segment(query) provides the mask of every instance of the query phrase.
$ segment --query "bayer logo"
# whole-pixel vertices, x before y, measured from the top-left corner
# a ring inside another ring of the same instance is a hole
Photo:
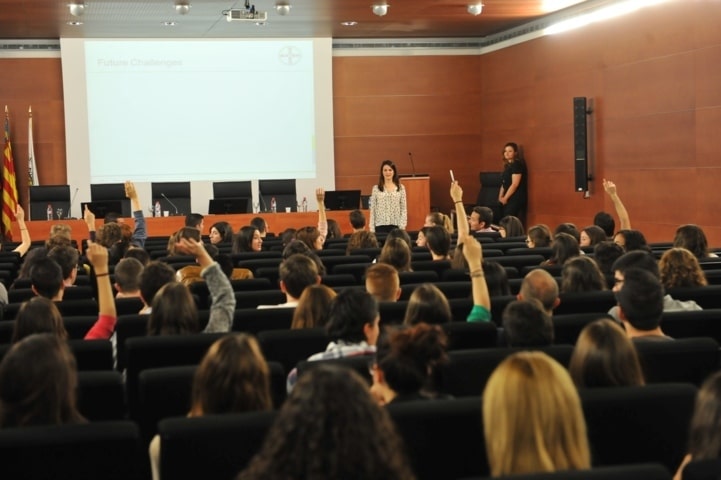
[[[292,66],[297,64],[301,61],[302,55],[300,49],[294,46],[285,46],[280,49],[278,55],[280,63],[285,65]]]

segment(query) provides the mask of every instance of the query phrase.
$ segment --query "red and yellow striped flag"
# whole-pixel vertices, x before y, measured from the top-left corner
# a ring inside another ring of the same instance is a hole
[[[5,143],[3,153],[2,200],[2,233],[5,238],[11,240],[12,238],[11,229],[12,223],[15,219],[15,214],[18,198],[16,183],[15,170],[9,131],[9,118],[7,106],[5,106]]]

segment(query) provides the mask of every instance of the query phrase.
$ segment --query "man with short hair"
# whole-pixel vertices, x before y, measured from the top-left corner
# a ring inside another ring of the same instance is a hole
[[[116,266],[114,272],[114,277],[115,281],[114,286],[117,292],[116,298],[124,298],[141,297],[140,288],[140,279],[143,269],[143,264],[138,260],[134,258],[122,258]]]
[[[201,235],[204,230],[204,216],[200,214],[196,213],[191,213],[186,215],[185,222],[185,226],[195,228],[201,231]]]
[[[31,288],[36,295],[44,297],[54,301],[61,301],[64,293],[64,282],[62,269],[57,262],[46,257],[36,260],[30,272]]]
[[[626,253],[619,257],[613,264],[611,268],[614,276],[614,285],[612,289],[615,292],[619,292],[624,283],[626,272],[631,269],[641,269],[648,272],[660,281],[660,273],[657,261],[651,253],[639,250],[635,250]],[[663,312],[682,311],[694,311],[703,309],[693,300],[682,301],[674,299],[671,295],[667,294],[663,296]],[[607,313],[620,322],[621,320],[618,306],[614,306]]]
[[[354,209],[349,214],[349,220],[354,232],[361,231],[365,230],[366,223],[366,219],[362,211],[358,209]]]
[[[618,315],[623,324],[628,337],[635,340],[671,340],[671,337],[666,336],[660,328],[660,324],[664,309],[664,289],[658,277],[641,268],[630,268],[625,271],[622,285],[617,289],[615,294],[618,302]]]
[[[545,311],[541,302],[535,299],[511,301],[505,308],[502,315],[502,321],[503,331],[506,342],[509,347],[539,347],[551,345],[554,337],[553,324],[551,315]]]
[[[152,303],[156,294],[165,284],[176,281],[176,272],[166,263],[158,261],[151,261],[143,270],[140,277],[140,296],[144,303],[144,308],[138,313],[143,314],[150,314],[152,311]]]
[[[286,297],[286,302],[278,305],[259,305],[258,309],[277,308],[294,308],[298,305],[298,301],[305,288],[310,285],[319,284],[321,279],[318,270],[317,264],[308,256],[301,254],[293,254],[279,264],[279,278],[280,288]]]
[[[79,257],[79,253],[77,249],[69,245],[60,245],[52,248],[48,253],[48,257],[56,262],[61,267],[63,278],[64,287],[69,287],[74,285],[76,280],[78,263]]]
[[[517,296],[517,300],[527,300],[534,299],[539,301],[548,315],[553,315],[553,310],[560,304],[558,283],[545,269],[537,268],[529,272],[523,279],[519,293]]]
[[[493,212],[490,208],[483,206],[475,206],[469,218],[469,226],[471,233],[492,232],[496,231],[491,226],[493,222]]]
[[[367,292],[379,302],[396,302],[399,298],[402,291],[400,285],[399,273],[396,268],[389,264],[385,263],[375,263],[366,269],[365,278],[365,287]]]
[[[268,226],[266,220],[262,217],[258,216],[253,218],[250,222],[250,226],[254,227],[259,231],[261,238],[266,238],[268,230]]]

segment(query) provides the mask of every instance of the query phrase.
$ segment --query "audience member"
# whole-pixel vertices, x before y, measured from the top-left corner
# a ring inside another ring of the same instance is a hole
[[[559,288],[555,279],[545,270],[538,268],[529,272],[523,279],[518,296],[518,300],[526,300],[535,299],[539,301],[548,315],[552,315],[555,308],[560,304],[559,293]]]
[[[381,262],[370,265],[365,273],[365,290],[379,302],[394,302],[398,300],[401,294],[400,280],[398,271],[390,264]]]
[[[200,330],[196,305],[187,287],[179,282],[169,282],[156,293],[152,302],[152,308],[148,322],[148,335],[156,335],[194,333]],[[202,269],[201,275],[205,280],[212,298],[208,323],[203,332],[209,333],[230,331],[234,313],[236,301],[230,282],[218,265],[208,254],[202,243],[192,239],[181,238],[177,246],[184,254],[193,255]]]
[[[370,395],[367,385],[358,374],[337,366],[321,365],[305,373],[284,404],[266,436],[260,451],[239,475],[238,480],[254,480],[288,478],[375,479],[411,480],[415,478],[403,453],[405,448],[388,414]]]
[[[328,236],[328,223],[326,215],[324,201],[325,193],[322,188],[316,188],[316,198],[318,205],[318,223],[317,227],[309,226],[304,227],[296,231],[295,238],[304,242],[310,249],[315,251],[322,250],[326,239]]]
[[[337,221],[333,219],[327,219],[328,232],[327,233],[326,239],[340,239],[344,237],[342,233],[339,225]]]
[[[72,230],[70,226],[66,224],[55,224],[51,227],[48,239],[45,242],[45,248],[49,250],[56,246],[63,245],[72,245]],[[94,224],[93,226],[93,232],[94,230]]]
[[[391,239],[397,238],[402,240],[408,245],[409,249],[412,248],[413,244],[409,235],[405,230],[398,228],[394,228],[386,235],[385,240],[386,242]]]
[[[618,231],[614,237],[614,242],[623,247],[625,252],[629,252],[639,250],[648,252],[650,249],[642,232],[635,230],[625,230],[623,229]]]
[[[603,186],[605,191],[610,198],[614,206],[615,211],[619,218],[621,230],[628,230],[632,229],[629,215],[619,196],[618,196],[616,184],[609,180],[603,179]],[[604,212],[599,212],[594,219],[594,224],[600,226],[604,231],[609,239],[614,236],[615,228],[615,223],[612,216]]]
[[[469,218],[469,228],[471,233],[493,232],[496,231],[492,228],[493,220],[493,212],[490,208],[483,206],[475,206],[472,211]]]
[[[234,254],[245,252],[260,252],[262,248],[263,240],[257,228],[250,226],[242,226],[234,238],[231,251]]]
[[[148,252],[144,249],[139,247],[130,247],[126,252],[124,258],[133,258],[137,260],[145,267],[150,261],[150,256]]]
[[[64,289],[64,284],[62,270],[58,263],[49,258],[45,257],[36,260],[30,272],[31,286],[34,293],[54,301],[58,301],[62,300]]]
[[[683,470],[690,461],[713,460],[718,459],[721,455],[721,372],[717,372],[706,379],[697,394],[693,414],[691,418],[688,437],[688,452],[674,476],[674,480],[680,480],[684,479]],[[697,478],[717,478],[719,472],[704,472],[710,475]]]
[[[518,300],[510,302],[505,308],[502,315],[503,332],[506,343],[509,347],[521,347],[525,348],[549,346],[553,344],[554,334],[552,318],[544,309],[540,302],[534,298],[527,300]]]
[[[428,231],[430,227],[424,226],[418,231],[415,242],[415,246],[420,248],[424,248],[426,249],[428,248],[427,241],[427,237]]]
[[[280,290],[286,295],[286,302],[278,305],[259,305],[258,309],[273,308],[295,308],[298,304],[300,298],[306,287],[320,283],[320,277],[316,263],[310,258],[302,254],[293,254],[279,264],[279,276]]]
[[[232,226],[227,222],[221,221],[215,223],[210,227],[209,234],[209,239],[211,244],[231,244],[233,240],[233,236],[234,234]]]
[[[436,390],[429,385],[437,367],[449,360],[446,352],[448,342],[446,334],[440,326],[421,323],[408,328],[388,328],[379,336],[375,360],[371,369],[373,383],[370,391],[381,405],[419,400],[435,399],[439,396]]]
[[[577,256],[566,261],[563,265],[561,276],[561,292],[566,293],[601,291],[607,289],[607,281],[594,260],[586,256]]]
[[[562,223],[557,226],[554,232],[554,236],[560,233],[565,233],[570,235],[575,238],[577,242],[580,242],[580,233],[578,229],[575,224],[566,222],[567,223]]]
[[[151,261],[144,268],[140,278],[140,291],[144,306],[139,313],[142,314],[150,314],[152,310],[151,306],[156,294],[165,284],[176,281],[175,271],[166,263],[158,261]]]
[[[200,214],[196,213],[191,213],[186,215],[185,222],[185,226],[195,228],[202,232],[204,231],[204,216]]]
[[[349,220],[352,227],[354,233],[360,231],[364,230],[366,225],[366,219],[362,211],[358,209],[354,209],[349,214]]]
[[[115,281],[114,286],[117,292],[116,298],[123,298],[140,297],[140,280],[143,269],[143,264],[135,258],[123,258],[116,266],[114,272],[114,277]]]
[[[431,253],[432,259],[435,260],[450,260],[449,251],[450,253],[451,238],[449,232],[442,227],[434,226],[428,228],[426,235],[426,245]]]
[[[316,252],[312,250],[303,242],[299,240],[291,240],[284,248],[280,257],[284,260],[295,254],[301,254],[306,256],[315,262],[319,273],[318,274],[322,276],[326,274],[326,269],[321,259]]]
[[[250,220],[249,225],[256,228],[260,234],[261,238],[266,239],[268,232],[268,226],[266,221],[263,217],[257,216]]]
[[[71,246],[56,246],[48,252],[48,258],[54,260],[61,268],[64,287],[72,287],[75,283],[78,271],[78,262],[80,254],[77,249]]]
[[[596,225],[586,226],[580,233],[579,247],[590,247],[607,240],[606,232],[600,227]]]
[[[458,229],[458,236],[457,243],[463,246],[462,251],[467,263],[471,279],[473,307],[466,320],[470,322],[491,321],[491,303],[487,284],[482,266],[483,258],[481,244],[471,235],[462,199],[463,191],[458,182],[454,181],[450,188],[450,195],[455,207]]]
[[[378,263],[386,263],[393,266],[400,272],[412,271],[411,264],[411,252],[407,242],[399,238],[386,238],[380,254],[378,258]]]
[[[35,296],[22,304],[15,318],[12,339],[12,343],[16,343],[21,340],[33,334],[46,333],[52,334],[63,340],[67,340],[68,334],[65,328],[62,316],[54,302],[47,298],[39,296]]]
[[[549,228],[546,225],[541,224],[535,225],[529,228],[527,232],[527,237],[525,241],[528,248],[547,247],[551,245],[551,233]]]
[[[292,318],[291,329],[311,328],[324,327],[327,322],[328,313],[331,301],[337,295],[335,291],[327,286],[322,284],[314,284],[306,287],[300,297]]]
[[[502,217],[498,224],[498,232],[502,238],[507,238],[520,237],[525,236],[525,230],[523,225],[521,221],[518,217],[509,215]]]
[[[612,267],[614,278],[614,284],[613,291],[618,292],[624,283],[625,273],[628,269],[635,268],[640,268],[650,273],[660,281],[660,273],[658,265],[653,255],[645,251],[638,250],[626,253],[617,259],[614,263]],[[670,294],[663,295],[663,312],[701,310],[702,308],[693,300],[682,301],[674,299]],[[621,321],[617,306],[613,306],[608,312],[615,320]]]
[[[375,233],[363,230],[353,231],[348,240],[346,251],[346,255],[351,255],[355,249],[380,248]]]
[[[507,273],[504,267],[497,262],[484,260],[482,263],[482,267],[490,297],[511,295],[510,285],[508,279]]]
[[[664,308],[664,294],[663,287],[658,277],[646,270],[639,268],[629,268],[624,272],[622,285],[616,291],[616,296],[618,303],[618,316],[624,326],[627,336],[635,340],[671,340],[671,338],[665,335],[661,329],[660,324]]]
[[[709,251],[707,238],[702,228],[694,224],[687,224],[679,227],[676,231],[674,242],[674,247],[683,247],[690,251],[697,259],[711,258],[715,258],[719,256]]]
[[[446,297],[441,290],[431,283],[424,283],[416,288],[411,295],[409,299],[403,323],[404,325],[409,326],[417,325],[418,323],[437,324],[449,323],[453,320],[450,306]]]
[[[429,214],[425,217],[424,227],[439,226],[447,230],[449,234],[453,234],[454,232],[453,224],[451,218],[443,213],[435,211]]]
[[[376,300],[366,292],[354,289],[344,289],[331,302],[328,315],[328,320],[325,327],[330,341],[325,351],[317,353],[309,357],[308,361],[314,361],[337,358],[374,354],[376,350],[375,346],[378,338],[380,317]],[[288,391],[291,391],[297,380],[297,370],[293,369],[288,375],[287,384]]]
[[[569,366],[569,372],[577,388],[625,386],[636,386],[645,384],[643,374],[635,347],[622,328],[615,322],[609,319],[599,319],[587,325],[581,332],[576,342]]]
[[[0,364],[0,428],[20,427],[44,425],[78,424],[86,421],[78,411],[76,403],[77,373],[76,361],[68,346],[66,341],[53,334],[36,334],[25,338],[12,346]]]
[[[623,248],[612,241],[606,240],[595,245],[594,248],[593,257],[599,268],[604,275],[612,276],[613,272],[612,267],[615,261],[624,254]]]
[[[578,393],[566,369],[542,352],[519,352],[505,359],[494,371],[487,383],[482,396],[482,410],[486,449],[492,477],[496,477],[516,474],[527,474],[568,470],[590,469],[590,454],[585,421]]]
[[[11,251],[18,254],[21,258],[25,256],[32,244],[32,240],[25,222],[25,212],[21,205],[16,203],[15,220],[17,224],[17,227],[20,232],[21,238],[21,243]],[[2,246],[2,239],[0,239],[0,249]],[[68,233],[68,240],[70,236]]]
[[[581,253],[578,242],[574,236],[566,233],[558,233],[555,236],[551,246],[552,250],[551,258],[541,264],[544,265],[552,265],[561,266],[568,260],[580,255]]]
[[[188,417],[272,410],[272,400],[270,392],[270,370],[255,338],[246,334],[238,333],[224,336],[211,345],[195,372],[192,389],[191,407]],[[161,444],[160,438],[157,434],[150,444],[149,451],[153,480],[160,479],[159,465]]]
[[[704,272],[700,265],[696,256],[690,251],[685,248],[675,247],[665,251],[659,261],[660,278],[665,289],[680,287],[695,287],[706,286],[708,283]]]

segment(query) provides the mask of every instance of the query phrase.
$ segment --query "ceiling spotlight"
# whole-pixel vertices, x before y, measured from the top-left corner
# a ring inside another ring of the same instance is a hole
[[[183,0],[177,0],[174,6],[177,13],[181,15],[185,15],[190,12],[191,5],[187,1]]]
[[[476,16],[482,13],[483,8],[484,4],[480,3],[476,3],[478,4],[468,4],[467,9],[468,13],[472,14],[472,15]]]
[[[278,1],[275,6],[276,11],[279,15],[284,16],[289,14],[290,12],[291,6],[288,2],[284,1]]]
[[[385,4],[375,4],[373,5],[372,6],[372,10],[375,15],[380,16],[384,16],[387,14],[389,5]]]
[[[76,3],[72,3],[68,4],[69,10],[71,15],[77,17],[81,16],[84,14],[85,10],[85,3],[83,2],[78,2]]]

